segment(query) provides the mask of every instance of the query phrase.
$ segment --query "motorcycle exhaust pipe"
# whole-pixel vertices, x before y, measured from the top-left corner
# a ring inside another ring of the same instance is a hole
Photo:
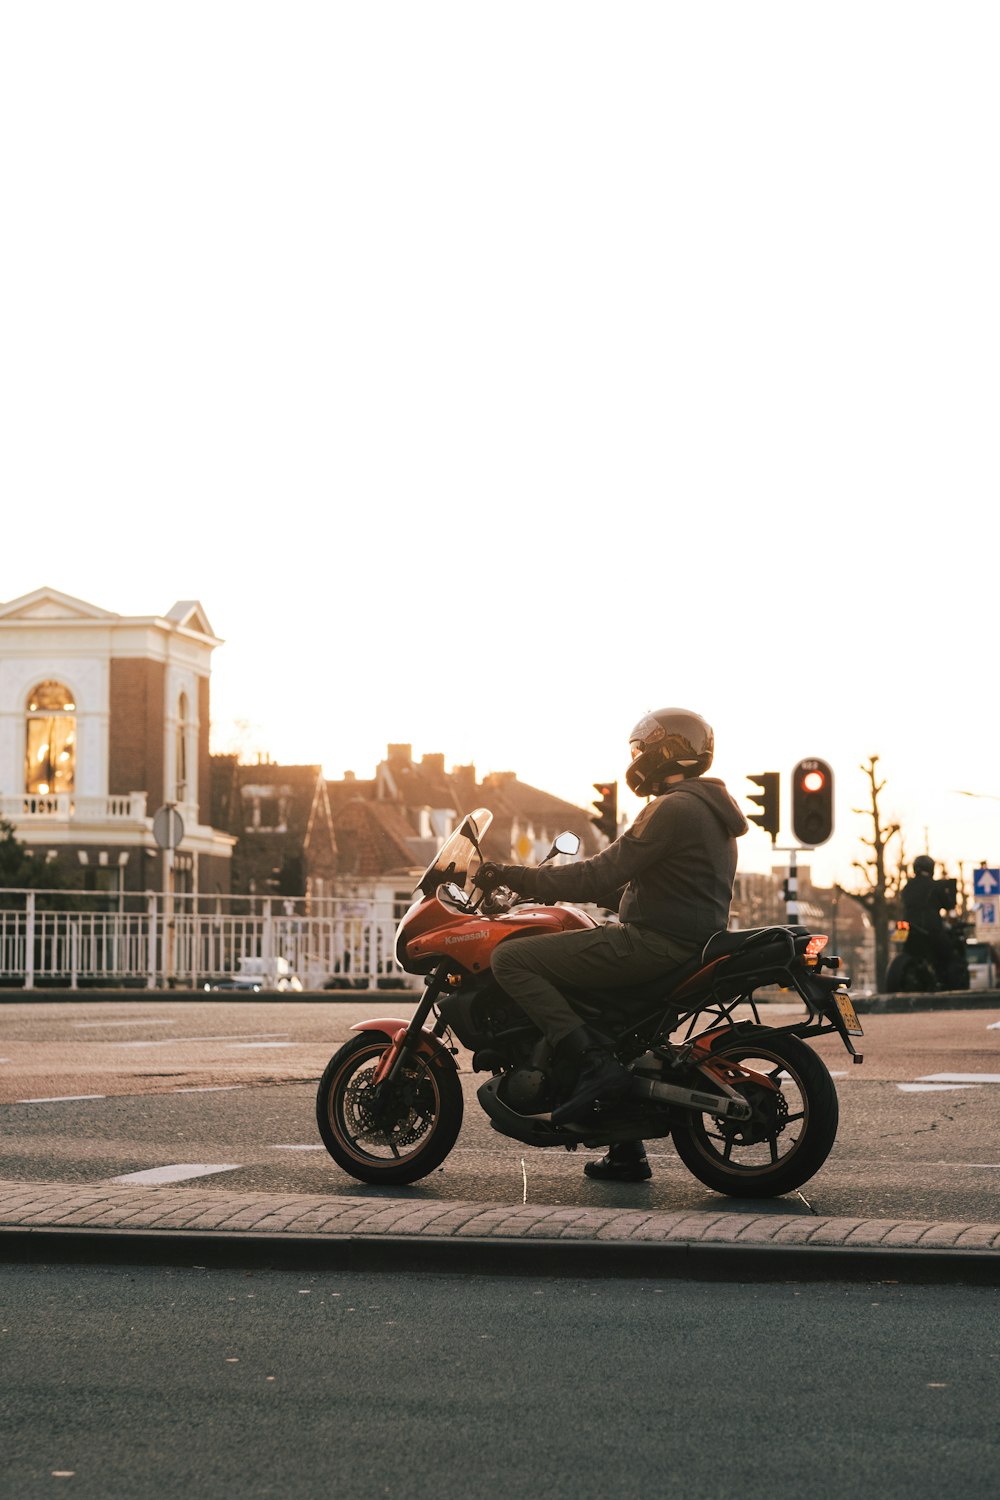
[[[719,1117],[738,1120],[748,1120],[752,1114],[751,1106],[741,1099],[714,1093],[708,1093],[643,1078],[633,1078],[631,1096],[645,1102],[661,1103],[711,1113]]]

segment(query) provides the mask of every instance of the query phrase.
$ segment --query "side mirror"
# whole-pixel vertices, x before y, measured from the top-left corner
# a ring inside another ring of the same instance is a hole
[[[553,848],[554,852],[564,855],[573,856],[579,852],[581,841],[579,836],[569,831],[564,831],[558,835],[554,841]]]

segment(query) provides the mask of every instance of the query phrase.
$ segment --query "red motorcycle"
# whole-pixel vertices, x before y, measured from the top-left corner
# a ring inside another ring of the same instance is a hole
[[[863,1035],[836,958],[824,955],[827,938],[799,926],[717,932],[694,959],[654,981],[607,991],[565,991],[583,1021],[607,1035],[633,1076],[631,1092],[605,1108],[588,1107],[575,1122],[555,1126],[549,1115],[572,1082],[540,1031],[491,976],[490,957],[499,941],[592,926],[595,919],[572,905],[543,906],[501,889],[486,898],[474,885],[492,813],[480,808],[465,817],[423,876],[396,934],[396,958],[404,971],[426,975],[426,986],[412,1018],[366,1020],[330,1061],[318,1086],[317,1115],[321,1137],[338,1166],[365,1183],[401,1184],[416,1181],[439,1166],[457,1142],[464,1106],[455,1042],[470,1051],[472,1071],[491,1075],[477,1089],[478,1101],[496,1131],[528,1146],[601,1148],[618,1141],[672,1137],[678,1155],[695,1177],[713,1190],[742,1197],[768,1197],[790,1192],[816,1174],[832,1148],[838,1124],[838,1100],[829,1070],[802,1038],[837,1032],[856,1063],[863,1061],[850,1039]],[[755,992],[772,985],[800,996],[807,1011],[803,1019],[778,1028],[762,1023]],[[579,852],[578,837],[563,833],[545,858]]]

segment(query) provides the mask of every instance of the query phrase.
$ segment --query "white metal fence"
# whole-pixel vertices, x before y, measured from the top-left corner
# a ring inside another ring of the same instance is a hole
[[[147,895],[135,910],[74,910],[69,903],[54,906],[40,892],[0,892],[0,981],[30,989],[55,984],[125,984],[133,986],[195,988],[234,976],[249,959],[268,974],[282,958],[306,989],[365,986],[413,981],[400,970],[394,959],[395,920],[353,901],[327,900],[321,916],[297,910],[300,904],[276,899],[242,903],[253,909],[233,911],[234,902],[212,901],[213,910],[198,910],[198,898],[171,902],[158,895]]]

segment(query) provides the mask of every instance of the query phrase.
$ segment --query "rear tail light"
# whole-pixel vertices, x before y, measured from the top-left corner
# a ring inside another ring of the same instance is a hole
[[[819,955],[830,939],[827,934],[813,934],[808,940],[804,954],[804,961],[807,966],[814,967],[819,967]]]

